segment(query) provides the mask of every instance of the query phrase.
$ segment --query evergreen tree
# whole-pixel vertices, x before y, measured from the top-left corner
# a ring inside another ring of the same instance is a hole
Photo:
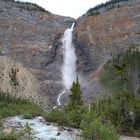
[[[78,80],[78,76],[77,79],[77,81],[75,82],[73,82],[71,90],[70,99],[68,106],[71,108],[76,108],[81,106],[82,104],[83,106],[82,94],[81,90],[81,86]]]
[[[122,58],[121,60],[119,57],[119,59],[116,64],[116,62],[113,63],[114,68],[115,66],[116,72],[120,77],[122,87],[122,91],[126,91],[126,87],[127,77],[126,79],[125,74],[127,73],[126,66],[127,68],[127,63],[129,63],[125,60],[127,59]]]

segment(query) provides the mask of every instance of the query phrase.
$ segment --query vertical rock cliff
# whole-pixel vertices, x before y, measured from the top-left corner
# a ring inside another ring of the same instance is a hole
[[[123,2],[114,4],[116,5],[110,5],[99,9],[100,13],[97,15],[93,15],[91,16],[87,14],[81,17],[76,21],[76,25],[74,33],[74,42],[77,49],[77,53],[79,54],[79,59],[78,66],[79,70],[88,75],[91,75],[89,79],[92,79],[92,75],[95,76],[95,71],[101,69],[100,67],[110,58],[115,54],[116,54],[121,51],[131,47],[136,47],[140,48],[140,1],[138,0],[129,0],[122,3]],[[113,8],[108,9],[110,8],[108,7],[112,6]]]
[[[58,95],[62,85],[61,80],[61,67],[62,59],[61,42],[60,40],[62,35],[66,28],[70,27],[74,21],[73,18],[54,15],[47,11],[47,12],[38,9],[39,7],[33,4],[29,4],[11,1],[9,0],[1,0],[0,3],[0,58],[1,62],[0,66],[1,70],[4,67],[7,71],[1,71],[1,78],[6,79],[4,82],[0,80],[0,90],[6,92],[12,93],[16,89],[17,96],[30,97],[32,101],[36,101],[35,97],[38,93],[38,102],[42,102],[43,106],[50,106],[56,103],[57,94]],[[15,87],[9,84],[9,79],[8,81],[9,73],[10,69],[17,65],[23,65],[18,68],[20,75],[17,75],[20,81],[18,86]],[[21,91],[21,88],[29,89],[27,90]],[[25,77],[25,82],[21,80]]]

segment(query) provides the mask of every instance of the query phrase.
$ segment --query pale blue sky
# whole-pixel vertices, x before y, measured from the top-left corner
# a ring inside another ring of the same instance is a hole
[[[89,9],[97,5],[98,4],[106,2],[108,0],[18,0],[21,1],[26,1],[30,2],[35,3],[41,6],[47,10],[55,14],[64,15],[64,16],[68,16],[72,17],[77,18],[82,15]]]

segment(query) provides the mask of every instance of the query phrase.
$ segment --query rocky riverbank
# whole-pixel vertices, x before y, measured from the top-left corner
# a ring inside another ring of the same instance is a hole
[[[16,116],[14,117],[10,117],[6,119],[5,120],[2,126],[3,130],[7,133],[11,133],[14,128],[15,131],[19,131],[22,130],[28,123],[28,125],[31,129],[30,136],[33,137],[34,140],[51,140],[49,139],[54,138],[58,140],[78,140],[80,135],[80,131],[77,129],[72,128],[68,127],[60,126],[57,124],[47,122],[41,117],[36,117],[32,119],[23,119],[23,117],[21,116]]]
[[[15,131],[19,131],[21,130],[28,124],[31,129],[31,133],[30,134],[33,138],[35,140],[51,140],[51,138],[55,138],[57,140],[80,140],[80,130],[68,127],[58,125],[58,124],[47,122],[41,117],[36,117],[32,119],[23,119],[23,117],[21,116],[16,116],[14,117],[9,117],[5,119],[2,125],[2,129],[7,133],[11,133],[14,128]],[[121,136],[120,135],[120,140],[140,140],[140,138],[133,137]]]

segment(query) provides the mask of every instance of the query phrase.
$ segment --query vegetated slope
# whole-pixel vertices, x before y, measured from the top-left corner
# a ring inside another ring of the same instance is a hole
[[[138,49],[131,48],[124,52],[122,52],[113,57],[112,59],[108,61],[104,68],[103,72],[102,72],[100,80],[103,85],[108,91],[108,92],[112,93],[117,92],[122,92],[122,91],[131,93],[132,94],[137,97],[139,97],[140,93],[140,53]]]
[[[140,78],[139,74],[140,70],[140,64],[139,66],[140,61],[139,56],[140,58],[140,52],[134,48],[113,57],[111,61],[110,59],[104,67],[104,71],[100,75],[100,81],[106,89],[106,94],[99,97],[94,97],[88,105],[83,104],[82,98],[82,94],[79,82],[73,83],[71,90],[70,99],[68,105],[61,108],[62,109],[57,108],[48,113],[46,117],[48,120],[67,125],[79,128],[79,126],[82,130],[82,136],[85,140],[89,139],[112,140],[118,140],[118,135],[131,135],[139,137],[140,135],[140,127],[139,129],[140,121],[139,123],[140,117],[140,104],[139,85]]]
[[[118,105],[118,113],[120,109],[120,114],[121,118],[118,117],[111,120],[114,120],[114,123],[118,121],[120,123],[121,121],[123,128],[122,126],[121,131],[135,133],[134,129],[136,129],[136,133],[139,137],[140,133],[139,127],[140,123],[139,121],[140,119],[140,70],[140,51],[137,49],[132,48],[126,51],[120,53],[115,56],[110,60],[107,62],[102,73],[100,75],[100,80],[101,84],[105,87],[106,92],[105,96],[110,96],[110,97],[114,96],[114,99],[110,102],[114,102],[114,103],[117,108]],[[111,110],[110,108],[110,113],[113,108],[113,106]],[[116,115],[112,115],[112,117],[115,116]]]

